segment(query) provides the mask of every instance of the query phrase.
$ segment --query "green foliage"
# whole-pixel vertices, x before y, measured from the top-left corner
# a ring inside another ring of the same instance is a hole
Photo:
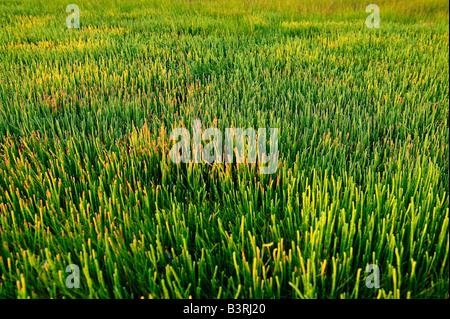
[[[365,6],[359,1],[222,1],[98,1],[79,1],[81,29],[66,29],[65,1],[0,1],[0,229],[0,298],[449,298],[449,98],[448,1],[380,1],[381,29],[367,29]],[[201,119],[203,127],[279,128],[280,167],[275,175],[260,175],[256,164],[173,164],[169,158],[171,128],[183,126],[190,128],[194,119]],[[67,264],[81,266],[81,288],[69,289],[65,284]],[[380,266],[380,289],[368,289],[365,284],[367,264]]]

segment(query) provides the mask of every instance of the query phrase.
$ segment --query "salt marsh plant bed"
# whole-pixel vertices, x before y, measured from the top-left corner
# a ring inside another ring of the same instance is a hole
[[[365,6],[361,1],[114,1],[73,1],[80,9],[80,28],[67,29],[65,8],[71,1],[0,1],[0,262],[0,298],[449,298],[449,98],[448,1],[379,1],[380,28],[367,28]],[[171,130],[180,127],[192,128],[193,121],[200,120],[203,128],[268,128],[278,128],[278,167],[273,174],[259,174],[259,163],[173,163],[168,155],[175,142],[169,138]],[[67,279],[79,267],[79,285]],[[378,284],[372,275],[379,270]]]

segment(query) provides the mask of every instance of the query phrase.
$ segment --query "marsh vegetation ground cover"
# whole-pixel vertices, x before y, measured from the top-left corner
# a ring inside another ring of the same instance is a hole
[[[380,1],[381,28],[367,29],[365,5],[359,1],[80,1],[80,29],[66,28],[65,1],[32,1],[0,1],[0,242],[0,298],[438,298],[449,298],[449,99],[448,1]],[[259,175],[258,164],[173,164],[168,157],[171,129],[182,126],[189,128],[196,118],[206,127],[279,128],[279,168],[274,175]],[[81,270],[80,288],[70,290],[65,284],[68,264],[78,264]],[[380,289],[367,289],[365,268],[370,263],[380,267]]]

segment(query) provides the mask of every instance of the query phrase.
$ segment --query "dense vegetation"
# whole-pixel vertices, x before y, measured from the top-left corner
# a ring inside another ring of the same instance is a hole
[[[80,8],[80,29],[68,29],[65,24],[67,1],[0,1],[0,246],[0,298],[436,298],[449,298],[449,34],[448,1],[380,1],[381,28],[367,29],[365,4],[357,0],[339,1],[76,1]],[[168,138],[173,127],[190,128],[194,119],[201,119],[203,127],[279,128],[279,167],[275,175],[259,175],[258,164],[173,164],[167,154],[174,142]],[[377,264],[380,269],[380,289],[369,289],[365,284],[367,264]],[[81,267],[81,288],[68,289],[65,284],[69,263]]]

